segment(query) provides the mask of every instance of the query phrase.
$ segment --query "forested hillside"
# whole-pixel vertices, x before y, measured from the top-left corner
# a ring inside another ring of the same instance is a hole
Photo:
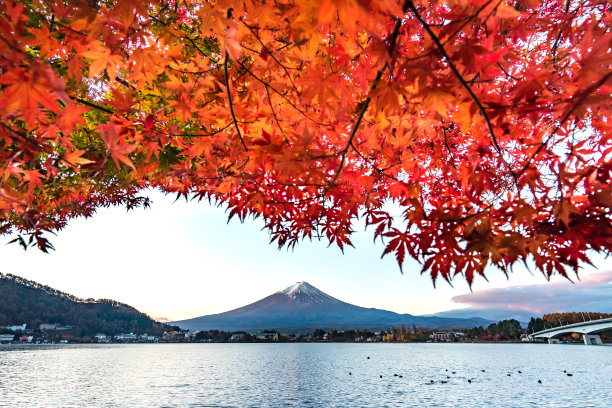
[[[0,274],[0,326],[26,323],[28,328],[38,328],[41,323],[58,323],[76,326],[74,333],[79,336],[92,335],[99,332],[110,334],[125,332],[160,334],[164,326],[132,307],[109,299],[81,299],[71,295],[20,277],[9,274]]]

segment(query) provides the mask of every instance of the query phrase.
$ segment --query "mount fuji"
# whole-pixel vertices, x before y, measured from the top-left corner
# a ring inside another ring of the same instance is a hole
[[[261,330],[272,329],[287,333],[308,333],[317,328],[326,329],[361,329],[378,330],[393,326],[407,325],[433,329],[452,328],[469,328],[477,326],[487,326],[491,321],[478,318],[449,318],[416,316],[372,308],[364,308],[341,301],[327,294],[306,282],[297,283],[251,304],[222,313],[202,316],[172,323],[191,331],[203,330],[246,331],[251,332]]]

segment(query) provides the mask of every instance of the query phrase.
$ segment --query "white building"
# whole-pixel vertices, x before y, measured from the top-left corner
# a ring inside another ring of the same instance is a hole
[[[26,327],[26,324],[21,324],[23,325],[4,326],[0,326],[0,328],[5,329],[7,329],[13,331],[25,331]]]
[[[133,342],[137,340],[138,338],[138,336],[133,333],[126,333],[117,335],[114,336],[115,340],[125,342]]]
[[[464,333],[458,332],[450,332],[443,331],[445,332],[436,332],[432,333],[429,337],[435,342],[451,342],[455,340],[455,338],[457,338],[464,337]]]
[[[13,342],[14,336],[13,334],[0,334],[0,344],[5,343]]]
[[[265,333],[261,332],[263,333],[257,333],[256,336],[257,339],[261,340],[278,341],[278,334],[277,332],[271,333]]]

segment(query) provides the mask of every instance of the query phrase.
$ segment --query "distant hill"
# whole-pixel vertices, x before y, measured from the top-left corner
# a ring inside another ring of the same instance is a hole
[[[481,318],[491,320],[496,322],[501,320],[514,319],[518,320],[522,326],[526,326],[528,321],[535,316],[533,312],[518,310],[510,310],[501,308],[495,309],[473,309],[470,308],[466,309],[457,309],[436,313],[428,316],[442,317],[447,318],[470,318],[477,315]]]
[[[341,301],[323,292],[306,282],[299,282],[287,288],[249,305],[223,313],[198,317],[173,323],[185,329],[194,330],[205,330],[214,329],[228,331],[253,331],[273,329],[288,333],[301,333],[312,332],[315,328],[328,329],[362,329],[377,330],[402,325],[433,329],[468,328],[479,326],[487,326],[493,321],[477,318],[449,318],[416,316],[372,308],[364,308]]]
[[[21,324],[26,323],[28,328],[38,328],[41,323],[60,323],[66,325],[75,325],[74,334],[81,337],[104,333],[110,335],[127,332],[157,334],[162,333],[164,326],[129,305],[106,299],[80,299],[74,296],[17,276],[0,273],[0,326]]]

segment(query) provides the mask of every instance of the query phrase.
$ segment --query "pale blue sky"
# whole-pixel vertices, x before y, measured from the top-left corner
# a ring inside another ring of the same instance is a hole
[[[337,247],[328,247],[325,242],[302,242],[293,251],[277,250],[276,245],[270,245],[267,231],[261,231],[262,220],[249,220],[242,224],[236,219],[227,224],[225,210],[205,203],[178,201],[156,192],[149,192],[154,202],[150,210],[140,209],[128,212],[121,208],[102,209],[93,218],[73,220],[68,227],[51,238],[56,250],[47,256],[34,248],[24,252],[18,245],[0,245],[1,272],[22,276],[81,297],[110,298],[127,303],[152,316],[176,320],[229,310],[260,299],[297,281],[306,281],[335,297],[360,306],[381,308],[402,313],[428,314],[459,307],[450,298],[470,292],[467,284],[459,278],[454,283],[454,289],[441,280],[434,290],[429,276],[419,274],[420,268],[416,262],[410,260],[401,274],[392,255],[381,260],[382,243],[372,244],[372,230],[364,231],[362,226],[352,239],[356,248],[346,248],[344,256]],[[477,278],[473,288],[476,293],[482,290],[509,286],[541,284],[547,282],[541,274],[532,275],[519,266],[508,282],[501,272],[491,268],[488,274],[489,282]],[[597,257],[595,263],[602,269],[612,269],[611,261]],[[593,273],[589,268],[582,276]]]

